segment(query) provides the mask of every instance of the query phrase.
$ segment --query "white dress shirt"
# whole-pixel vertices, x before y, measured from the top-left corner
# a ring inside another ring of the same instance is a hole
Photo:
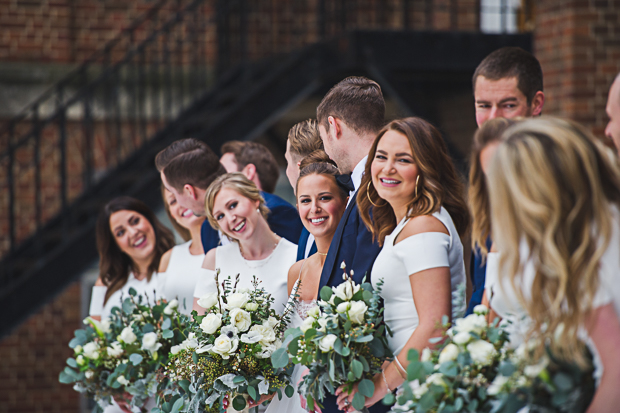
[[[355,167],[352,172],[351,177],[352,182],[356,190],[349,192],[349,199],[347,205],[348,206],[352,199],[355,195],[361,183],[362,177],[364,173],[367,160],[368,156],[366,156],[360,160],[360,161]]]

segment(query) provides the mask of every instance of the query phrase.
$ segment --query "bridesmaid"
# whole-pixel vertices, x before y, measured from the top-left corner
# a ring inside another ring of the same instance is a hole
[[[201,236],[201,227],[205,219],[194,215],[192,211],[179,205],[173,193],[162,187],[162,192],[166,212],[171,222],[177,231],[186,242],[175,246],[162,256],[159,267],[159,278],[157,292],[169,300],[175,299],[179,301],[179,311],[188,315],[192,312],[194,289],[199,278],[203,273],[202,264],[205,256],[202,245]]]
[[[464,197],[464,189],[438,130],[423,119],[411,117],[390,122],[378,135],[371,148],[357,199],[362,219],[382,247],[371,272],[371,281],[376,288],[379,280],[384,280],[381,296],[384,300],[384,320],[394,334],[387,341],[395,357],[374,379],[375,391],[372,397],[366,399],[366,407],[381,401],[386,394],[393,391],[403,383],[408,362],[406,356],[411,348],[420,351],[429,346],[429,339],[441,335],[441,320],[444,315],[459,317],[465,312],[465,270],[461,238],[468,230],[470,219]],[[353,411],[351,401],[357,390],[356,385],[349,394],[341,386],[337,391],[339,408],[344,411]]]

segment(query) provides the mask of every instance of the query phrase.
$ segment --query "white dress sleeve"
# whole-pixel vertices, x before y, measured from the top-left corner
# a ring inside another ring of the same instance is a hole
[[[101,316],[104,308],[105,295],[107,291],[107,286],[93,286],[92,291],[89,311],[89,315],[94,316]]]
[[[216,271],[202,268],[201,270],[202,272],[199,277],[194,290],[194,298],[200,298],[206,294],[212,292],[217,292],[217,286],[215,282],[215,277]]]
[[[407,274],[411,275],[431,268],[450,267],[449,258],[450,236],[446,234],[438,232],[427,232],[411,236],[401,241],[394,245],[393,249],[398,258],[401,259],[404,264]]]
[[[486,264],[485,281],[484,290],[486,291],[488,300],[491,300],[491,291],[495,286],[498,282],[499,268],[499,252],[488,252],[486,259]]]

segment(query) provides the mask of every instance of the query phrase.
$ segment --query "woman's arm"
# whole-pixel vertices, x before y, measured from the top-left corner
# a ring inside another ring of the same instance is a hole
[[[216,249],[218,248],[213,248],[207,253],[203,262],[202,268],[213,271],[215,270],[216,262],[215,258],[216,256]],[[201,307],[197,304],[199,297],[194,297],[193,305],[192,309],[197,311],[198,314],[201,315],[205,313],[205,309]],[[198,283],[202,282],[199,279]]]
[[[160,260],[160,262],[158,270],[159,273],[163,273],[167,270],[172,252],[172,248],[163,254]]]
[[[586,320],[586,326],[589,332],[590,337],[594,343],[603,365],[603,374],[592,402],[587,411],[588,413],[609,412],[620,412],[620,393],[617,386],[620,382],[620,357],[618,357],[618,346],[620,342],[620,323],[614,309],[613,304],[607,304],[593,310]]]

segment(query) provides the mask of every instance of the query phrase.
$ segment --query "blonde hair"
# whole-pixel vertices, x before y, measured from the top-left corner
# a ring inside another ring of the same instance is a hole
[[[293,125],[288,133],[288,139],[290,146],[290,152],[302,158],[317,150],[323,149],[323,143],[319,133],[318,124],[315,119],[309,119]]]
[[[243,174],[238,172],[223,174],[215,179],[206,191],[205,204],[206,216],[211,226],[217,230],[221,230],[219,225],[213,214],[213,210],[215,199],[222,188],[229,188],[234,190],[242,196],[253,201],[259,201],[259,210],[263,218],[266,220],[270,211],[266,206],[264,199],[256,185]],[[227,235],[229,239],[233,240]]]
[[[515,120],[503,118],[494,118],[486,122],[478,129],[474,135],[470,159],[469,183],[468,192],[468,202],[472,218],[472,248],[478,248],[484,258],[488,252],[486,242],[491,233],[491,225],[489,201],[489,197],[486,179],[480,160],[480,156],[483,149],[492,142],[499,142],[502,134],[507,128],[515,124]]]
[[[599,262],[609,244],[612,221],[610,206],[620,204],[620,174],[608,150],[576,123],[555,118],[544,117],[522,121],[507,130],[491,164],[489,183],[492,218],[493,238],[501,254],[499,280],[508,278],[520,301],[533,322],[528,335],[542,338],[550,347],[553,354],[565,360],[574,360],[584,367],[583,344],[578,338],[578,331],[592,307],[592,302],[599,285]],[[530,298],[526,300],[522,289],[516,286],[523,286],[523,267],[526,262],[534,262],[535,269]],[[529,248],[529,256],[521,257],[519,253],[522,241]]]

